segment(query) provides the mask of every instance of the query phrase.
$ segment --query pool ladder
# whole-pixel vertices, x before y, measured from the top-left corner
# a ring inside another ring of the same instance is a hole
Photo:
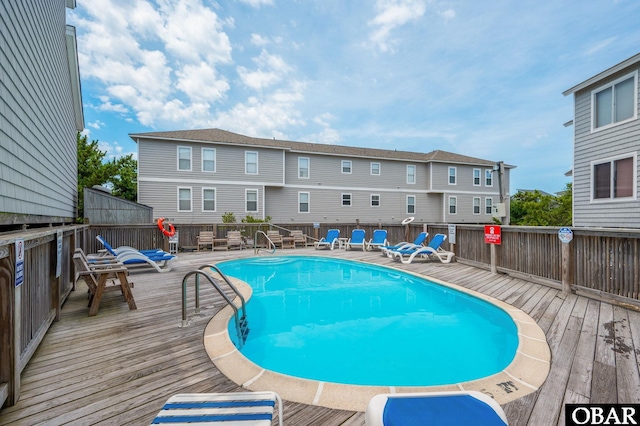
[[[206,264],[201,266],[196,270],[188,272],[184,277],[182,281],[182,327],[188,326],[187,315],[187,284],[188,280],[191,276],[195,276],[195,313],[200,314],[200,300],[199,295],[200,283],[199,276],[204,276],[223,298],[229,306],[233,309],[234,313],[235,326],[238,339],[239,350],[243,346],[250,330],[246,313],[246,303],[244,298],[239,291],[216,265]],[[240,311],[231,298],[223,290],[215,278],[204,270],[207,270],[216,272],[240,299],[241,303]]]
[[[276,250],[275,244],[268,236],[264,231],[258,230],[254,236],[254,254],[260,255],[262,253],[271,254],[275,254]],[[267,242],[268,248],[262,248],[257,245],[258,236],[261,234],[266,238]]]

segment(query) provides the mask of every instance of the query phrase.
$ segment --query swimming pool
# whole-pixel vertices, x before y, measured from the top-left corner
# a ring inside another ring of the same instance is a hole
[[[287,375],[320,381],[375,386],[427,386],[451,384],[473,380],[500,372],[513,361],[519,343],[516,325],[509,314],[499,307],[473,296],[394,269],[337,259],[314,257],[291,256],[246,259],[222,262],[217,265],[225,274],[245,281],[252,287],[253,295],[247,307],[250,333],[241,351],[244,356],[263,368]],[[229,335],[236,340],[234,324],[230,324]]]

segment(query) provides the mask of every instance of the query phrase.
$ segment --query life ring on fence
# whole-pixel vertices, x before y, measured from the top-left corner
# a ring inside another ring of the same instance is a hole
[[[413,217],[408,217],[402,221],[402,225],[407,225],[414,221],[416,219]]]
[[[168,226],[169,226],[169,230],[166,230],[164,224],[165,219],[163,218],[159,218],[158,221],[158,227],[165,236],[170,237],[174,236],[175,234],[175,228],[173,224],[169,222],[167,222]]]

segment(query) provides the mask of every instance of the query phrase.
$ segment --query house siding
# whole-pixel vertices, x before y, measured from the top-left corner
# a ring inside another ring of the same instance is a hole
[[[573,226],[594,227],[621,227],[636,228],[640,227],[638,219],[640,212],[640,202],[636,196],[636,200],[622,201],[604,201],[592,202],[591,197],[592,186],[591,169],[591,162],[610,158],[618,155],[630,153],[637,153],[640,148],[640,120],[637,119],[599,131],[591,132],[592,108],[591,101],[592,91],[640,68],[639,64],[626,68],[575,93],[574,98],[575,115],[574,120],[574,154],[573,187],[574,216],[573,221]],[[636,181],[640,174],[636,169]],[[640,99],[640,92],[636,98]]]
[[[35,0],[27,2],[0,2],[0,18],[2,29],[0,37],[0,185],[2,192],[0,199],[0,211],[13,218],[7,220],[23,222],[72,221],[76,216],[77,194],[77,124],[72,95],[72,79],[69,67],[66,40],[66,0]]]

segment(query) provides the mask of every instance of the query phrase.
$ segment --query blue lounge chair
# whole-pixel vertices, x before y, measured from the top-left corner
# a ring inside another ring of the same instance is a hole
[[[412,248],[410,247],[422,246],[428,235],[428,232],[421,232],[416,238],[413,243],[407,242],[402,242],[392,246],[382,246],[380,247],[382,254],[388,257],[393,257],[391,252],[398,250]]]
[[[354,229],[351,236],[345,246],[345,250],[349,250],[353,247],[360,247],[364,252],[366,248],[365,234],[365,230],[361,229]]]
[[[339,244],[339,240],[338,240],[340,233],[340,229],[329,229],[327,233],[326,237],[322,237],[319,241],[314,243],[315,249],[326,248],[333,250],[335,246]]]
[[[373,397],[366,408],[365,421],[367,426],[385,426],[400,425],[404,426],[441,425],[505,426],[508,424],[506,416],[499,404],[489,396],[477,391],[452,391],[448,392],[379,394]]]
[[[176,256],[161,250],[148,250],[144,252],[139,251],[133,248],[124,246],[118,249],[122,249],[118,252],[109,245],[104,238],[99,235],[95,237],[102,243],[109,254],[115,257],[116,260],[128,267],[135,266],[151,266],[159,272],[167,272],[171,270],[171,262]]]
[[[388,245],[387,236],[387,231],[383,229],[376,229],[373,233],[373,237],[367,242],[366,246],[366,250],[371,250],[377,248],[383,247]]]
[[[406,249],[397,250],[392,252],[393,260],[400,260],[402,263],[407,264],[411,263],[417,257],[428,259],[435,257],[443,263],[449,263],[452,259],[455,253],[448,251],[446,251],[441,248],[442,243],[446,240],[446,235],[442,234],[436,234],[427,246],[417,247]]]
[[[202,424],[238,425],[271,426],[276,402],[278,406],[278,425],[283,426],[283,413],[282,400],[276,392],[238,392],[236,393],[212,393],[178,394],[170,397],[151,424],[191,424],[195,425]]]

